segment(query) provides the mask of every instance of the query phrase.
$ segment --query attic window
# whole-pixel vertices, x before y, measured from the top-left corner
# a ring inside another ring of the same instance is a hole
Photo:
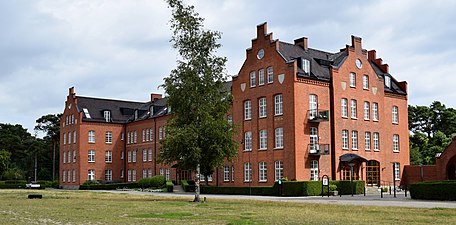
[[[302,70],[303,70],[305,74],[310,74],[310,61],[306,59],[302,59]]]
[[[150,110],[150,115],[153,116],[154,112],[154,108],[155,107],[151,106],[149,112]]]
[[[391,88],[391,80],[390,76],[386,75],[385,75],[384,79],[385,85],[386,87]]]
[[[110,122],[111,120],[111,112],[107,110],[105,110],[104,113],[104,117],[106,122]]]
[[[83,108],[83,111],[86,117],[86,118],[91,119],[90,113],[89,112],[87,108]]]

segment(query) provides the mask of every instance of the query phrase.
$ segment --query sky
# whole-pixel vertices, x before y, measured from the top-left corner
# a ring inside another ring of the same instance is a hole
[[[0,0],[0,123],[21,124],[33,134],[36,119],[44,115],[62,113],[69,87],[74,87],[77,95],[148,102],[151,93],[164,93],[163,89],[159,87],[176,64],[178,57],[170,42],[171,35],[170,26],[171,11],[164,0]],[[187,4],[193,5],[204,21],[205,28],[222,32],[221,47],[216,54],[227,57],[226,71],[227,75],[236,75],[245,60],[245,49],[250,47],[251,41],[256,35],[256,25],[268,22],[268,32],[273,32],[273,38],[292,43],[295,38],[308,37],[309,47],[330,52],[337,52],[351,42],[351,35],[362,37],[363,48],[377,51],[377,56],[389,65],[390,72],[398,81],[407,80],[409,89],[409,105],[429,105],[434,101],[440,101],[448,107],[456,108],[456,0],[381,0],[344,1],[312,0],[305,1],[295,0],[270,1],[266,0],[183,0]]]

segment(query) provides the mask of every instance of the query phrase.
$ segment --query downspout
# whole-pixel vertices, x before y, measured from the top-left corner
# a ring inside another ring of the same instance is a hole
[[[154,176],[158,175],[157,174],[157,162],[156,164],[157,156],[157,140],[156,136],[157,132],[156,127],[157,129],[156,123],[156,119],[155,117],[153,118],[154,122],[154,132],[153,136],[154,140],[154,161],[153,159],[154,167]]]
[[[124,146],[123,155],[124,156],[123,159],[124,168],[123,171],[123,182],[126,183],[127,181],[127,158],[127,140],[125,140],[127,135],[126,134],[126,130],[127,124],[124,124],[123,137]]]
[[[330,122],[329,120],[330,123],[331,151],[331,179],[336,179],[336,159],[335,154],[336,150],[335,129],[335,115],[334,104],[335,106],[334,97],[334,88],[333,79],[332,66],[330,69]]]

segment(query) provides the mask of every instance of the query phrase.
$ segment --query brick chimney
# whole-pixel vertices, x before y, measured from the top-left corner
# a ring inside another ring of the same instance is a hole
[[[309,49],[308,48],[308,39],[307,37],[304,37],[294,40],[294,44],[298,46],[300,46],[305,50]]]
[[[264,22],[264,23],[257,25],[257,38],[264,37],[267,33],[267,22]]]
[[[151,93],[150,97],[152,102],[154,101],[162,98],[162,95],[160,94],[155,93]]]

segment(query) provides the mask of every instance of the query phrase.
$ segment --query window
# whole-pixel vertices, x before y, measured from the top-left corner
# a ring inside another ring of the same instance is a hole
[[[149,135],[150,136],[149,139],[150,141],[154,141],[153,140],[154,133],[152,128],[150,129],[148,130],[150,130]]]
[[[357,150],[358,148],[358,132],[356,131],[352,131],[352,148],[353,150]]]
[[[124,178],[124,171],[122,168],[120,171],[120,178]]]
[[[262,150],[266,150],[267,148],[267,130],[260,130],[259,135],[259,145],[260,145],[259,149]]]
[[[136,170],[132,170],[132,180],[134,183],[137,179]]]
[[[372,109],[373,119],[374,121],[378,121],[379,117],[378,116],[378,103],[375,103],[375,101],[372,105]]]
[[[370,106],[369,102],[364,102],[364,118],[365,120],[369,120],[370,118]]]
[[[393,136],[393,152],[399,152],[399,135],[395,134]]]
[[[255,87],[256,85],[256,76],[255,71],[251,71],[253,72],[250,72],[250,87]]]
[[[310,95],[309,96],[309,103],[310,117],[311,119],[315,118],[318,114],[318,100],[317,95],[312,94]]]
[[[393,106],[392,109],[392,123],[397,124],[398,124],[398,108],[397,106]]]
[[[88,142],[91,143],[95,143],[95,132],[96,131],[90,130],[88,134]]]
[[[73,163],[77,162],[76,161],[76,150],[73,150]]]
[[[68,144],[71,144],[71,139],[72,135],[71,137],[71,132],[68,132]]]
[[[145,132],[145,141],[149,141],[149,129],[146,129]]]
[[[374,151],[379,151],[379,134],[378,132],[374,132],[373,135],[374,147]]]
[[[283,128],[276,128],[275,131],[275,148],[278,149],[283,148]]]
[[[365,150],[370,150],[371,148],[371,133],[369,132],[365,132]]]
[[[274,97],[275,107],[274,106],[275,111],[275,115],[281,115],[283,114],[283,110],[282,106],[283,108],[282,102],[283,104],[283,99],[282,94],[279,94]]]
[[[342,130],[342,149],[348,149],[348,130]]]
[[[363,75],[363,89],[367,89],[365,90],[369,89],[369,79],[368,75]]]
[[[350,87],[356,87],[356,74],[354,73],[350,73]]]
[[[67,173],[67,178],[68,182],[71,182],[71,170],[68,170]]]
[[[66,172],[64,169],[62,172],[62,181],[65,182],[66,182]]]
[[[120,159],[123,160],[124,158],[124,151],[121,151],[121,155]]]
[[[66,133],[63,133],[63,143],[65,146],[66,142]]]
[[[128,151],[128,161],[130,164],[131,160],[131,151]]]
[[[244,163],[244,182],[251,182],[252,180],[252,171],[251,164],[249,163]]]
[[[267,170],[266,163],[264,162],[260,162],[259,165],[259,181],[262,182],[266,182],[267,180]]]
[[[88,180],[92,181],[95,180],[95,170],[88,170]]]
[[[88,153],[88,162],[95,162],[95,150],[89,150]]]
[[[283,162],[281,161],[275,161],[275,180],[279,180],[279,179],[283,178]]]
[[[245,133],[244,138],[244,142],[245,148],[243,148],[247,151],[251,151],[252,149],[252,132],[250,131],[246,132]]]
[[[267,68],[268,84],[270,83],[273,83],[274,72],[273,71],[273,67],[269,67]]]
[[[112,143],[112,132],[108,131],[107,130],[105,137],[105,142],[108,143]]]
[[[232,125],[233,118],[232,115],[228,115],[227,118],[228,123],[231,125]]]
[[[153,157],[152,153],[152,149],[149,149],[148,152],[148,161],[152,161],[152,155]]]
[[[131,138],[130,140],[131,136],[130,132],[128,132],[127,138],[128,136],[127,143],[130,144],[131,142]]]
[[[311,173],[310,180],[314,181],[318,181],[319,179],[319,175],[318,162],[317,160],[313,160],[311,161],[310,170]]]
[[[76,136],[76,131],[74,131],[73,134],[73,143],[76,143],[76,139],[77,135]]]
[[[164,169],[162,168],[160,168],[160,176],[164,176]]]
[[[170,179],[170,169],[168,168],[166,169],[166,173],[165,177],[168,182]]]
[[[356,119],[357,117],[357,100],[352,99],[351,102],[351,118]]]
[[[105,162],[110,163],[112,162],[112,151],[106,151],[105,154]]]
[[[147,149],[143,149],[142,154],[142,161],[145,162],[147,161]]]
[[[112,170],[105,170],[105,181],[112,181]]]
[[[68,151],[68,158],[67,162],[70,163],[71,163],[71,151]]]
[[[259,99],[259,117],[262,118],[266,117],[267,114],[266,109],[266,99],[267,98],[263,97]]]
[[[134,141],[132,142],[137,143],[137,131],[134,131]]]
[[[230,171],[230,167],[228,166],[224,166],[224,181],[229,181]]]
[[[147,171],[148,170],[144,169],[142,171],[142,177],[140,178],[146,178],[147,176]]]
[[[319,150],[318,141],[318,128],[316,127],[310,127],[310,149],[310,153],[317,153],[318,148]]]
[[[104,117],[106,122],[110,122],[111,120],[111,112],[107,110],[105,110],[104,113]]]
[[[159,140],[162,140],[163,138],[163,127],[159,127]]]
[[[244,119],[246,120],[250,120],[252,116],[251,106],[252,108],[251,102],[250,100],[246,100],[244,103]]]
[[[142,142],[145,142],[146,140],[146,134],[144,128],[142,131]]]
[[[384,78],[385,85],[386,87],[391,88],[391,77],[386,75],[385,76],[385,80]]]
[[[76,182],[76,170],[73,170],[72,173],[72,181],[75,182]]]
[[[341,101],[341,113],[342,117],[343,117],[347,118],[348,116],[348,100],[346,98],[342,98]]]
[[[135,150],[136,151],[132,151],[132,162],[136,162],[137,156],[137,151]]]
[[[152,177],[152,170],[150,167],[148,170],[148,177]]]
[[[394,179],[396,180],[400,180],[400,163],[396,162],[394,164]]]
[[[66,163],[66,161],[67,157],[66,159],[67,155],[66,157],[66,152],[63,152],[63,163]]]
[[[131,182],[132,178],[131,175],[132,177],[132,171],[130,170],[128,170],[127,175],[128,173],[127,177],[128,175],[127,181],[130,182]]]
[[[305,74],[308,74],[306,75],[310,74],[310,61],[306,59],[302,59],[302,68]]]
[[[232,166],[232,170],[231,171],[232,175],[231,176],[231,180],[234,181],[235,174],[234,171],[234,166]]]
[[[69,116],[66,116],[65,124],[68,125],[69,123],[68,124],[69,118]]]
[[[259,85],[264,85],[265,81],[264,73],[264,69],[260,69],[258,72],[259,76]]]

